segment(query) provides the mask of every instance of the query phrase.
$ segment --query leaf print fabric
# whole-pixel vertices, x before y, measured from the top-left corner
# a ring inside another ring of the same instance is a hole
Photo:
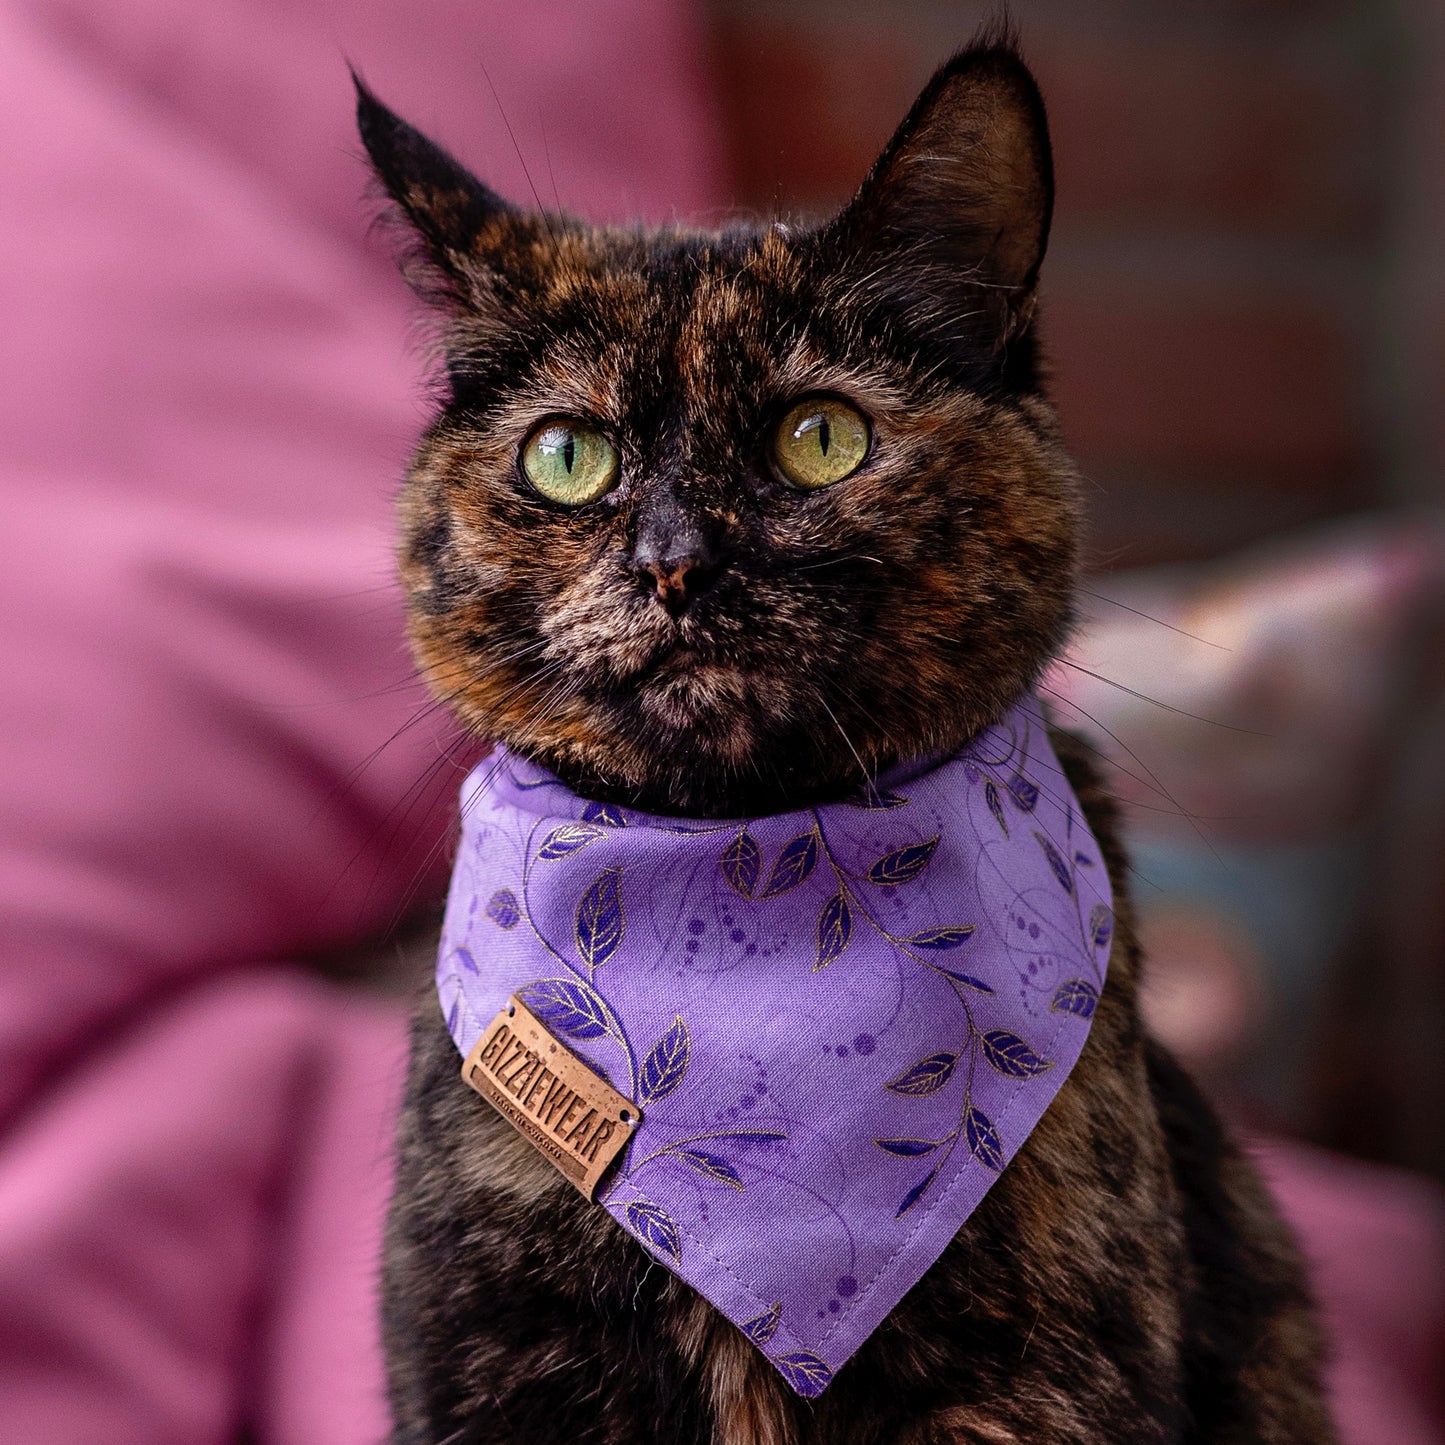
[[[846,948],[850,940],[852,931],[852,915],[846,891],[841,890],[828,900],[819,916],[817,936],[817,960],[814,967],[820,969],[833,962]]]
[[[515,926],[520,920],[520,913],[515,895],[508,889],[498,889],[489,901],[486,908],[486,913],[500,928],[509,929]]]
[[[522,996],[534,1013],[554,1031],[576,1040],[599,1038],[608,1033],[604,1006],[598,996],[584,984],[563,979],[548,979],[531,984],[522,991]]]
[[[914,947],[932,950],[954,949],[960,946],[971,936],[974,930],[973,924],[961,927],[947,927],[926,929],[908,938],[907,942]]]
[[[634,1201],[627,1206],[627,1222],[639,1238],[675,1261],[680,1259],[681,1249],[679,1233],[676,1223],[660,1208],[645,1201]]]
[[[744,898],[752,899],[758,880],[761,867],[761,855],[756,843],[744,828],[724,851],[720,860],[720,868],[726,881]]]
[[[593,972],[611,958],[621,944],[625,926],[621,892],[621,869],[612,869],[601,873],[583,895],[578,905],[576,929],[576,947],[589,971]]]
[[[882,777],[844,803],[732,823],[656,817],[578,797],[541,768],[498,752],[463,787],[463,827],[436,974],[441,1009],[463,1055],[515,991],[558,1039],[637,1104],[641,1121],[597,1199],[651,1256],[694,1286],[730,1317],[799,1395],[815,1396],[936,1258],[1016,1152],[1074,1066],[1103,991],[1114,920],[1106,870],[1050,747],[1035,700],[1026,698],[959,757]]]
[[[544,840],[538,854],[539,859],[559,859],[579,850],[604,835],[602,829],[582,824],[563,824],[551,831]]]
[[[763,1347],[770,1341],[777,1328],[781,1313],[781,1302],[776,1302],[767,1312],[742,1323],[741,1327],[755,1345]]]
[[[763,898],[770,899],[790,891],[811,876],[817,862],[818,850],[816,834],[811,832],[792,840],[782,849],[773,868]]]
[[[949,1082],[957,1063],[958,1055],[941,1051],[921,1060],[900,1077],[883,1086],[895,1093],[913,1096],[921,1096],[935,1093]]]
[[[877,860],[869,870],[868,881],[881,886],[896,886],[919,877],[930,861],[940,839],[936,836],[924,842],[905,846],[889,853]]]
[[[639,1083],[638,1102],[651,1103],[666,1096],[676,1088],[685,1075],[690,1057],[690,1039],[685,1022],[679,1014],[672,1026],[649,1053],[642,1069]]]

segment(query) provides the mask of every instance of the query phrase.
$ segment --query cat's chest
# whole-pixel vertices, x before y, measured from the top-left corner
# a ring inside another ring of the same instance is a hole
[[[801,1445],[790,1400],[763,1356],[705,1299],[659,1266],[599,1203],[588,1201],[531,1145],[480,1100],[468,1125],[466,1184],[478,1211],[507,1226],[508,1237],[489,1263],[492,1268],[506,1260],[527,1262],[526,1290],[538,1298],[563,1299],[575,1310],[570,1322],[581,1343],[591,1330],[593,1347],[605,1356],[621,1340],[618,1315],[625,1311],[628,1337],[642,1342],[654,1368],[674,1376],[676,1389],[690,1397],[712,1421],[709,1445]]]

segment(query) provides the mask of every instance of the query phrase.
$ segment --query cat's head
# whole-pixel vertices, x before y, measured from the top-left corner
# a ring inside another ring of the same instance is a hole
[[[429,683],[474,731],[542,761],[587,793],[666,811],[739,815],[840,795],[891,763],[956,749],[1027,689],[1059,646],[1068,623],[1075,550],[1075,479],[1039,385],[1032,314],[1053,199],[1045,110],[1031,75],[1007,42],[976,44],[937,72],[843,213],[818,227],[756,226],[721,231],[603,229],[512,208],[359,85],[359,128],[377,174],[410,233],[409,276],[440,315],[447,397],[419,448],[403,494],[401,562],[414,649]]]

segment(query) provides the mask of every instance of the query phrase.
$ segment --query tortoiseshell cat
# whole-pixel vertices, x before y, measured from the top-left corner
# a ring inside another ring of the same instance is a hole
[[[474,730],[549,766],[581,794],[659,812],[738,817],[837,798],[894,762],[957,750],[1031,687],[1066,637],[1075,559],[1075,477],[1041,387],[1033,311],[1053,203],[1050,150],[1040,94],[1009,39],[983,38],[935,75],[845,211],[819,229],[603,230],[512,209],[359,86],[360,129],[377,174],[414,237],[409,274],[442,318],[448,398],[419,448],[404,494],[402,560],[414,649],[431,684]],[[941,1442],[1330,1442],[1318,1379],[1319,1342],[1294,1248],[1257,1177],[1176,1064],[1142,1032],[1136,1005],[1137,958],[1112,810],[1079,745],[1061,732],[1054,742],[1107,857],[1119,910],[1110,976],[1081,1060],[1041,1122],[946,1251],[814,1403],[796,1398],[740,1332],[571,1187],[458,1079],[458,1055],[432,996],[418,1010],[385,1262],[384,1307],[396,1442],[759,1444]]]

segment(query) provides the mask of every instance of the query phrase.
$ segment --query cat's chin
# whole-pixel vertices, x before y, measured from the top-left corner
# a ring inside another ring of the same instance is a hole
[[[656,650],[641,668],[615,681],[611,699],[625,711],[637,714],[648,726],[691,733],[702,729],[732,752],[748,748],[755,740],[750,720],[758,714],[755,682],[747,668],[734,660],[721,660],[711,648],[678,635]],[[729,740],[737,733],[735,747]]]
[[[669,683],[676,679],[694,676],[707,667],[717,671],[719,666],[696,647],[679,638],[658,649],[641,673],[632,680],[633,685],[644,686],[650,683]]]
[[[648,728],[674,734],[688,748],[699,746],[729,765],[747,763],[759,744],[755,726],[756,705],[747,675],[735,666],[704,659],[692,653],[671,652],[633,693],[634,707]]]
[[[617,658],[619,685],[636,690],[645,690],[654,682],[697,673],[700,668],[720,666],[710,635],[695,627],[689,627],[670,621],[654,620],[654,625],[650,630],[634,629],[628,654]]]

